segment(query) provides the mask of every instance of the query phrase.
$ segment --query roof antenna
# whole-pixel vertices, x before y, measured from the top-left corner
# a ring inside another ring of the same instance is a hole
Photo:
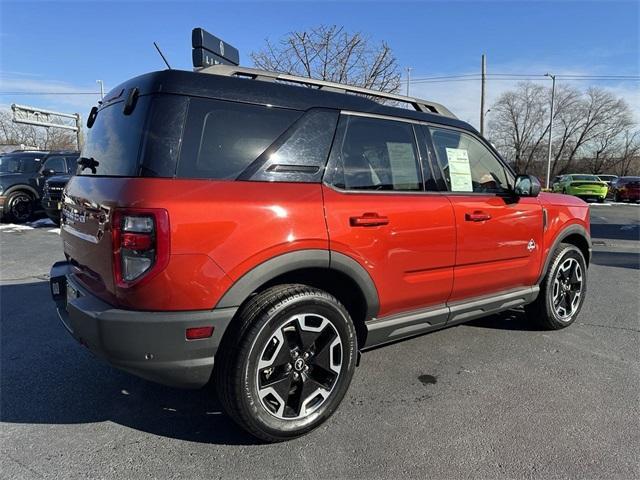
[[[155,41],[153,43],[156,49],[162,58],[168,69],[171,70],[171,68],[169,64],[161,50]]]

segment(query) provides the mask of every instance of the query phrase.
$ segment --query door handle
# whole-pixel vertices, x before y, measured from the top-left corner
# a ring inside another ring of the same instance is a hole
[[[364,213],[363,215],[350,217],[350,225],[353,227],[362,227],[377,226],[388,225],[389,221],[388,217],[382,216],[376,213]]]
[[[472,213],[466,213],[465,215],[465,219],[466,221],[477,222],[486,221],[491,219],[491,215],[481,211],[476,211]]]

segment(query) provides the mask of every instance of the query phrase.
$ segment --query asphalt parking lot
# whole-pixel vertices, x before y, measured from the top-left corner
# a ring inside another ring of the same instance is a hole
[[[9,479],[36,478],[323,478],[640,478],[640,207],[635,205],[591,205],[594,256],[589,272],[589,291],[580,317],[570,328],[555,332],[541,331],[529,324],[519,310],[454,327],[365,353],[343,405],[327,424],[303,438],[283,444],[261,445],[238,429],[222,412],[211,391],[180,391],[141,380],[103,364],[75,342],[58,322],[46,282],[50,264],[62,258],[60,239],[54,226],[44,221],[23,228],[0,223],[1,288],[0,361],[0,477]]]

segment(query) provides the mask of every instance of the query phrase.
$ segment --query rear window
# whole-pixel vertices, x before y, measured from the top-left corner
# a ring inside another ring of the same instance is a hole
[[[572,181],[594,181],[598,182],[601,180],[597,177],[592,175],[574,175],[570,177]]]
[[[123,102],[118,102],[101,109],[98,113],[94,124],[88,131],[81,157],[92,158],[98,162],[94,169],[78,167],[78,175],[123,176],[137,176],[139,172],[140,147],[144,131],[149,101],[149,96],[140,96],[132,113],[128,115],[123,114]]]
[[[217,179],[235,179],[290,127],[302,114],[298,111],[271,107],[212,100],[191,98],[184,142],[177,171],[177,177]]]

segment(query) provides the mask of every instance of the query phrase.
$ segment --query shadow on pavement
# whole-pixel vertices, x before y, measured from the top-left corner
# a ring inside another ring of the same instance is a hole
[[[72,339],[59,322],[49,295],[48,282],[0,285],[0,300],[2,307],[0,322],[0,363],[2,370],[0,380],[0,421],[13,423],[68,424],[110,421],[145,432],[188,441],[219,444],[253,444],[258,442],[238,427],[223,413],[212,389],[180,390],[151,383],[119,371],[96,358]]]
[[[640,269],[640,253],[634,252],[621,252],[599,251],[594,251],[592,254],[592,263],[599,265],[605,266],[626,268],[635,269]]]
[[[465,325],[483,328],[494,329],[517,331],[538,331],[542,330],[536,323],[528,319],[523,309],[513,309],[486,317],[477,319],[467,323]]]
[[[637,241],[640,240],[640,225],[636,224],[606,224],[592,223],[590,227],[591,233],[591,237],[594,239],[601,238],[605,239],[624,240],[633,240]]]

